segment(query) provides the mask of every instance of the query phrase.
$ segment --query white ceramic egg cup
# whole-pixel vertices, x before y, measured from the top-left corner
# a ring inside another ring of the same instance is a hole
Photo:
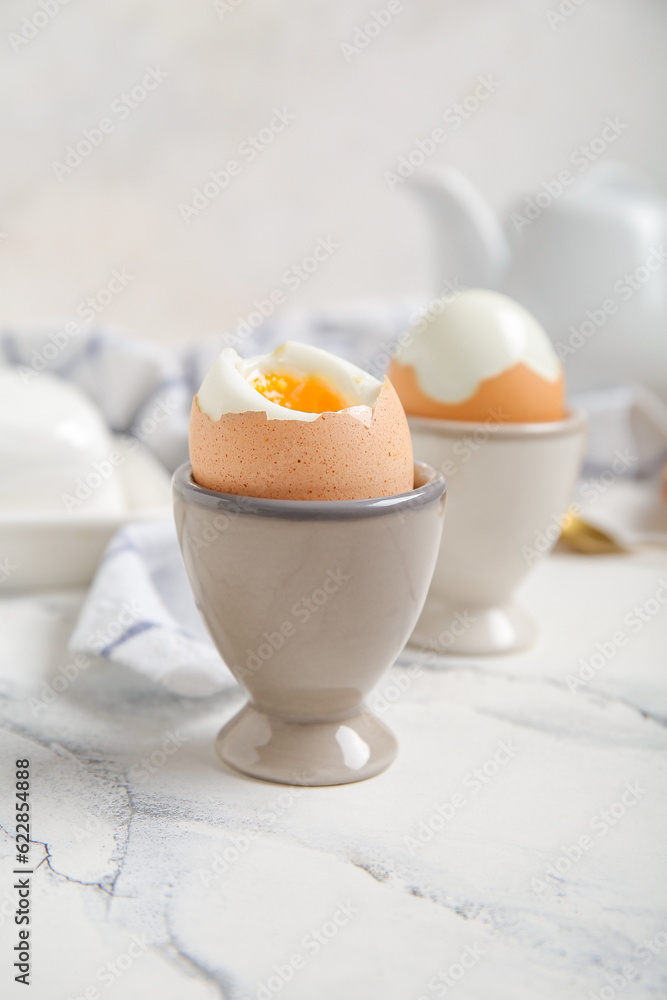
[[[480,423],[409,417],[415,455],[444,473],[448,487],[448,510],[434,576],[424,609],[408,645],[419,652],[465,655],[508,653],[530,646],[538,634],[535,623],[514,600],[514,592],[536,562],[531,553],[545,554],[558,540],[558,519],[568,507],[584,453],[587,422],[584,413],[572,412],[561,421],[526,424]]]

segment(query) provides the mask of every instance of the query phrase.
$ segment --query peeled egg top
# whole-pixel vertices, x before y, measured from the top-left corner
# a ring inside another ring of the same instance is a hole
[[[219,492],[277,499],[344,500],[385,496],[413,489],[413,463],[409,427],[401,404],[389,381],[380,382],[350,363],[313,346],[289,342],[271,354],[242,360],[232,348],[224,349],[207,374],[193,402],[190,423],[190,455],[194,480],[200,485]]]
[[[296,342],[287,342],[271,354],[246,359],[241,358],[233,348],[224,349],[208,371],[197,394],[199,408],[215,422],[223,413],[264,412],[269,420],[316,420],[319,413],[363,405],[370,409],[375,405],[382,383],[354,365],[319,348]]]
[[[482,421],[500,415],[508,422],[537,422],[562,419],[564,415],[564,382],[562,365],[545,330],[529,312],[507,296],[488,290],[470,289],[461,293],[439,313],[416,322],[410,337],[392,363],[389,374],[408,414],[464,421]]]

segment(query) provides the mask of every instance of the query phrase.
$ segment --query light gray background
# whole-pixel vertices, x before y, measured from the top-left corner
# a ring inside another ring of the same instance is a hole
[[[17,53],[8,36],[40,8],[38,1],[4,0],[0,8],[0,101],[3,125],[0,318],[18,324],[72,317],[83,299],[105,287],[114,268],[125,268],[134,279],[99,316],[100,320],[162,341],[193,338],[231,324],[251,310],[253,299],[280,285],[282,273],[309,252],[319,236],[331,235],[341,246],[284,306],[379,296],[428,295],[434,280],[427,227],[419,205],[402,186],[392,193],[382,174],[441,122],[446,109],[473,91],[479,75],[492,75],[501,86],[437,152],[429,162],[453,164],[467,173],[498,210],[504,211],[565,168],[574,149],[598,135],[606,116],[619,116],[629,125],[608,153],[643,169],[659,184],[667,183],[667,143],[662,125],[667,84],[667,4],[662,0],[585,0],[561,23],[552,27],[545,16],[564,0],[412,0],[364,50],[347,61],[341,48],[385,1],[242,0],[234,10],[217,12],[211,0],[164,4],[154,0],[71,0]],[[274,107],[287,107],[296,120],[189,226],[183,222],[177,206],[191,199],[193,189],[230,158],[247,135],[267,125]],[[167,78],[74,172],[58,182],[51,165],[106,115],[115,99],[140,81],[149,65],[167,71]]]

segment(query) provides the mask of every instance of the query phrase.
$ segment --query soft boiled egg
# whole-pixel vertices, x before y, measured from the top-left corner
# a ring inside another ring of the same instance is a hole
[[[300,500],[345,500],[379,497],[406,492],[413,488],[413,455],[407,420],[399,398],[388,380],[381,382],[345,360],[309,345],[289,341],[271,354],[244,359],[232,348],[224,349],[206,375],[191,407],[189,443],[193,478],[201,487],[225,493],[266,498]]]
[[[406,411],[410,415],[479,422],[492,418],[510,422],[537,422],[561,420],[564,416],[564,377],[561,363],[546,332],[529,312],[510,298],[490,290],[470,289],[460,294],[437,314],[432,312],[415,324],[392,362],[389,374]]]

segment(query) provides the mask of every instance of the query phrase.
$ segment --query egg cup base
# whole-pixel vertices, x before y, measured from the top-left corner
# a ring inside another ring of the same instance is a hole
[[[343,720],[316,722],[292,722],[270,716],[247,703],[221,730],[216,741],[216,752],[223,762],[235,770],[260,780],[290,785],[311,786],[326,786],[356,782],[376,776],[388,768],[396,757],[398,746],[394,734],[369,710],[365,709]]]
[[[539,631],[535,622],[519,605],[513,602],[502,605],[474,608],[458,608],[446,605],[436,600],[428,600],[407,647],[411,651],[421,654],[434,654],[438,656],[464,656],[508,654],[524,650],[532,646],[537,639]]]

